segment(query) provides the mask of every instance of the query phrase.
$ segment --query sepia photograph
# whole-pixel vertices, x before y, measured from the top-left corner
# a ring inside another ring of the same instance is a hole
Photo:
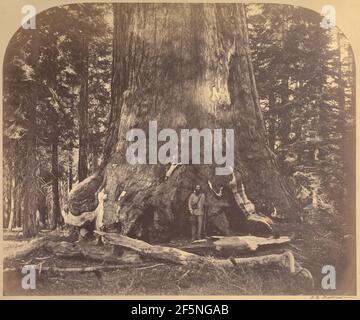
[[[269,3],[140,3],[102,2],[62,4],[42,10],[28,2],[19,13],[18,27],[4,46],[2,77],[2,296],[7,297],[84,297],[105,296],[114,297],[161,296],[165,297],[336,296],[357,296],[356,225],[356,69],[353,45],[337,21],[337,5],[319,6],[317,11],[297,5]],[[141,305],[134,312],[142,314]]]

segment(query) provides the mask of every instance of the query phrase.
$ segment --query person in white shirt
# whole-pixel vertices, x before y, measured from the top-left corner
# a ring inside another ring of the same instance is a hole
[[[202,227],[203,223],[205,200],[205,195],[201,190],[201,189],[200,185],[196,185],[194,192],[190,195],[188,202],[188,206],[191,216],[190,215],[191,227],[191,233],[192,241],[197,240],[201,238]]]

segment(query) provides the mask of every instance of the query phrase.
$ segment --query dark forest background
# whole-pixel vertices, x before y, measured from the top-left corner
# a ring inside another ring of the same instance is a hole
[[[52,8],[38,15],[36,35],[21,28],[13,37],[8,46],[4,62],[4,190],[3,197],[4,209],[3,222],[5,228],[11,229],[23,227],[24,236],[32,236],[40,229],[55,229],[65,223],[61,211],[66,211],[68,195],[74,184],[80,182],[97,170],[102,158],[106,134],[111,122],[112,32],[112,5],[81,4]],[[301,8],[283,5],[246,5],[247,21],[257,87],[265,121],[269,146],[277,156],[281,172],[294,182],[303,211],[301,219],[310,223],[321,223],[336,228],[354,220],[355,180],[355,65],[350,43],[338,28],[325,30],[320,25],[322,17],[315,12]],[[36,206],[38,211],[34,222],[27,214],[29,205]],[[33,43],[38,43],[36,50],[40,59],[35,59]]]

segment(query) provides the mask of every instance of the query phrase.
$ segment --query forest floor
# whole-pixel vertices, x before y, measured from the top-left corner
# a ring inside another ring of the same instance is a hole
[[[322,227],[306,224],[280,223],[278,227],[280,234],[292,237],[292,242],[277,249],[271,249],[271,253],[279,253],[290,249],[294,254],[296,261],[300,263],[302,267],[309,269],[314,279],[314,288],[310,287],[308,283],[304,283],[296,276],[276,270],[256,270],[246,271],[235,269],[229,270],[206,267],[198,268],[193,268],[154,261],[145,261],[139,265],[133,264],[121,269],[101,272],[60,272],[46,271],[37,276],[35,290],[24,290],[21,286],[21,280],[24,275],[20,272],[22,266],[42,262],[43,266],[70,267],[99,266],[99,262],[71,259],[62,259],[52,256],[44,249],[37,249],[26,255],[19,258],[8,259],[4,261],[4,269],[16,269],[16,271],[4,271],[4,295],[10,296],[15,295],[45,295],[152,295],[351,295],[355,293],[355,254],[350,248],[354,238],[348,234],[334,230],[324,231]],[[322,276],[321,271],[324,265],[334,265],[337,272],[337,290],[322,290],[321,285]],[[4,232],[4,245],[10,247],[24,240],[15,232]],[[183,238],[164,245],[171,246],[181,246],[189,242]],[[256,253],[261,255],[269,253],[266,249]]]

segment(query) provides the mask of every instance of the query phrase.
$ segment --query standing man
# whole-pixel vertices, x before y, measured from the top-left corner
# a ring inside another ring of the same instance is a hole
[[[201,190],[201,189],[200,185],[196,185],[194,192],[190,195],[188,202],[188,205],[191,216],[190,215],[192,241],[200,239],[201,235],[203,220],[204,215],[205,195]]]

